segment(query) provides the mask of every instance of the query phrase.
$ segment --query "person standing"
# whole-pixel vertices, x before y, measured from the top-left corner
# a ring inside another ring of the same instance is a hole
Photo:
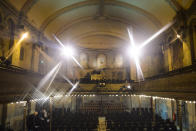
[[[41,125],[41,129],[44,131],[44,130],[48,130],[49,124],[49,120],[47,111],[46,111],[44,108],[40,114]]]
[[[41,126],[41,121],[38,115],[38,112],[34,112],[34,114],[30,115],[27,120],[27,125],[28,131],[41,131],[41,127],[40,124]]]

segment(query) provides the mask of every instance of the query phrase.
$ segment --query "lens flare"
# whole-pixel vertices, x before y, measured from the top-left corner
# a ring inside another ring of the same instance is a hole
[[[148,44],[154,39],[157,37],[166,30],[173,25],[174,22],[171,22],[169,23],[162,28],[157,32],[150,37],[139,46],[137,47],[134,42],[132,31],[131,29],[131,33],[129,29],[128,28],[128,33],[130,41],[131,46],[128,51],[129,55],[131,55],[134,59],[136,65],[137,75],[138,79],[141,80],[141,79],[144,80],[143,72],[142,71],[139,60],[140,53],[142,52],[141,49],[145,47]],[[180,36],[177,36],[177,38],[180,38]]]
[[[61,45],[62,49],[62,54],[64,54],[66,56],[71,57],[78,66],[82,69],[83,69],[82,65],[79,63],[73,55],[73,49],[69,46],[64,46],[64,45],[54,34],[54,37],[59,44]]]
[[[128,52],[130,56],[131,55],[134,60],[136,67],[137,74],[138,80],[142,80],[140,79],[144,80],[144,78],[142,70],[139,62],[139,58],[141,50],[141,49],[136,46],[133,38],[132,31],[130,33],[129,28],[128,30],[127,28],[130,41],[130,45],[131,44],[130,48],[128,48]]]
[[[67,45],[68,46],[64,46],[61,50],[61,53],[62,55],[67,57],[68,58],[72,57],[74,53],[73,48],[72,47]]]
[[[134,58],[135,57],[140,57],[141,55],[141,49],[135,46],[134,47],[130,46],[127,51],[130,56]]]
[[[23,40],[28,37],[28,32],[27,32],[23,34],[21,38]]]

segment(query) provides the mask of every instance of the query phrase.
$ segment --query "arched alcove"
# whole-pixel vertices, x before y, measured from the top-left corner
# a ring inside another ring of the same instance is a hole
[[[80,57],[80,64],[85,68],[89,67],[88,66],[88,58],[87,54],[83,53],[81,53],[79,59]]]
[[[115,67],[117,68],[121,68],[123,65],[123,59],[122,55],[118,54],[117,56],[116,54],[115,61]]]
[[[106,68],[107,58],[106,60],[106,55],[102,54],[99,54],[97,58],[97,68],[100,68],[98,69],[102,68]]]

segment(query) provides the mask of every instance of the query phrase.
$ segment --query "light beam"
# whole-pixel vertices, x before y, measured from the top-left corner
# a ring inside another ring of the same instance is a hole
[[[11,49],[6,57],[7,60],[13,53],[17,48],[23,41],[25,39],[28,37],[28,32],[27,32],[23,34],[19,40]]]
[[[59,63],[57,68],[49,83],[45,91],[46,93],[47,91],[51,85],[59,71],[61,67],[62,63]]]
[[[58,70],[61,63],[60,62],[52,69],[51,70],[51,71],[47,73],[44,77],[39,83],[37,88],[39,89],[43,87],[49,80],[55,73],[56,75],[56,73]]]
[[[159,31],[154,34],[140,45],[139,48],[142,48],[148,44],[154,39],[158,36],[163,32],[173,25],[173,22],[171,22],[169,23],[160,29]]]
[[[41,54],[50,62],[55,63],[55,61],[44,52],[42,51],[38,48],[38,52],[39,50]],[[63,77],[72,87],[74,85],[67,77],[60,72],[60,76]]]
[[[76,82],[72,88],[67,94],[69,96],[77,87],[79,83],[79,82],[80,81]]]

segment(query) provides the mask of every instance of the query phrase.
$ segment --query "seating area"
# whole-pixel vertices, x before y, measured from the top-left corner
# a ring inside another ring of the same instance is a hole
[[[53,131],[92,131],[97,130],[98,118],[98,114],[96,113],[82,113],[78,112],[74,113],[67,111],[66,110],[63,114],[59,109],[57,112],[57,110],[53,112],[53,123],[52,128],[53,126]]]
[[[130,112],[114,112],[107,115],[106,114],[107,124],[107,129],[111,131],[177,131],[176,127],[173,122],[172,122],[169,120],[163,120],[160,116],[156,115],[155,118],[157,119],[153,120],[153,116],[152,109],[145,108],[138,109],[140,108],[132,108],[134,109]]]
[[[89,112],[76,112],[74,113],[67,110],[63,112],[63,111],[59,109],[55,109],[53,112],[53,122],[52,126],[54,131],[97,131],[98,125],[98,118],[99,116],[106,117],[106,122],[107,130],[110,131],[177,131],[176,127],[174,123],[168,119],[169,120],[164,120],[159,116],[157,115],[155,116],[156,120],[153,120],[153,116],[152,109],[150,108],[133,108],[131,112],[120,112],[112,111],[107,113]]]

